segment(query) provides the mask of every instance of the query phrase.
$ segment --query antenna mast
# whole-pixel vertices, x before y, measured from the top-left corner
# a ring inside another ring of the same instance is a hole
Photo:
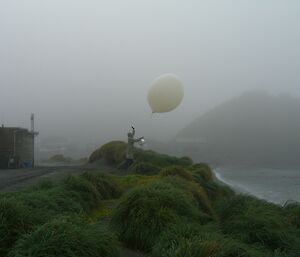
[[[35,164],[35,160],[34,156],[35,158],[34,154],[35,156],[34,145],[34,140],[35,136],[36,136],[40,133],[36,132],[35,133],[34,122],[34,113],[32,113],[31,116],[30,121],[31,119],[31,127],[32,141],[33,157],[33,162],[32,164],[33,168]]]
[[[31,132],[34,133],[34,115],[32,112],[31,117]]]

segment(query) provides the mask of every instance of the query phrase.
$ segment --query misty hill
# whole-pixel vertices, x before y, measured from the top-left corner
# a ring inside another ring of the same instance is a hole
[[[300,166],[300,158],[299,154],[300,144],[300,99],[293,98],[287,95],[275,96],[262,92],[250,92],[225,103],[211,110],[197,119],[179,133],[176,140],[186,145],[186,149],[193,153],[193,157],[201,158],[213,163],[227,165],[252,165],[272,167],[283,167]]]

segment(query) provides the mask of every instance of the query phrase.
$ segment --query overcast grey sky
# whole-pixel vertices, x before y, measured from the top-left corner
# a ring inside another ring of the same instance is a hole
[[[172,0],[168,1],[160,0],[25,0],[0,0],[0,122],[10,126],[29,126],[29,114],[35,111],[37,118],[37,128],[41,133],[41,137],[56,134],[79,136],[85,141],[104,140],[114,138],[125,138],[127,129],[134,123],[140,133],[147,138],[168,139],[193,119],[210,108],[247,90],[261,89],[276,93],[285,92],[300,97],[300,0],[240,0],[232,1],[226,0],[186,1]],[[185,87],[185,97],[181,106],[171,113],[151,116],[146,97],[151,81],[158,76],[170,71],[181,77]]]

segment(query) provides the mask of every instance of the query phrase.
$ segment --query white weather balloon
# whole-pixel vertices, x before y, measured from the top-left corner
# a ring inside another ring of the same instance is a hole
[[[182,101],[184,94],[183,86],[181,81],[176,75],[172,74],[164,74],[154,80],[150,89],[148,93],[148,101],[153,113],[163,113],[168,112],[178,107]]]

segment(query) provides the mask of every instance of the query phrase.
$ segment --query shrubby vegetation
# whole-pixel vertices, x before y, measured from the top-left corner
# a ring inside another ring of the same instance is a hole
[[[117,167],[123,162],[126,144],[117,141],[108,143],[95,152],[90,158],[91,162],[103,160],[115,169],[114,175],[109,175],[96,171],[85,172],[77,176],[69,176],[58,182],[44,181],[28,189],[19,192],[0,194],[0,256],[16,257],[79,256],[100,256],[115,257],[119,256],[119,244],[134,249],[138,249],[153,257],[299,257],[300,233],[300,204],[292,203],[282,207],[248,196],[235,194],[231,189],[215,182],[212,171],[207,164],[195,164],[187,157],[180,158],[163,155],[150,151],[137,150],[137,159],[127,175]]]

